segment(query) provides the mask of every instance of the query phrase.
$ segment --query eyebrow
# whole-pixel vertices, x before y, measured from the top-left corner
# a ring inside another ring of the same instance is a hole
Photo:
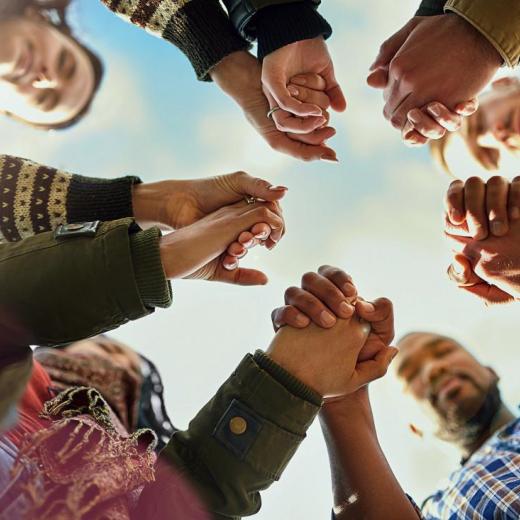
[[[418,354],[420,355],[421,361],[424,357],[424,353],[428,351],[434,350],[441,344],[446,341],[446,338],[437,338],[431,340],[426,343],[419,349]],[[402,375],[406,370],[408,368],[414,363],[413,357],[409,355],[409,357],[405,359],[399,367],[397,371],[398,376],[402,376]]]
[[[76,72],[77,66],[76,60],[70,51],[63,47],[58,56],[58,71],[61,76],[67,81],[73,78]],[[67,58],[69,58],[70,64],[67,70],[63,70],[67,62]]]

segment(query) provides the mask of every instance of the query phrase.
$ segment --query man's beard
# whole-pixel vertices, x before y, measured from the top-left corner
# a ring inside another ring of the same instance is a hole
[[[443,419],[435,435],[442,440],[455,444],[462,447],[470,447],[476,445],[485,433],[489,431],[491,425],[502,405],[501,397],[497,382],[494,382],[486,393],[484,401],[478,411],[469,419],[463,418],[454,413],[450,413]]]

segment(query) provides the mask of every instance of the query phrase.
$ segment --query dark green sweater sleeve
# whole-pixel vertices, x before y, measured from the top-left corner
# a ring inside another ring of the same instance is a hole
[[[423,0],[420,5],[418,11],[416,12],[416,16],[431,16],[444,14],[444,7],[447,0]]]
[[[51,232],[43,233],[21,241],[0,245],[0,277],[2,288],[0,292],[0,316],[10,316],[9,320],[17,323],[27,334],[26,342],[36,345],[53,345],[67,343],[111,330],[129,321],[148,315],[158,306],[165,307],[171,303],[171,290],[162,268],[159,250],[159,229],[141,231],[131,218],[100,224],[94,232],[90,226],[67,225],[57,228],[61,236]]]
[[[132,185],[142,182],[137,177],[129,176],[111,180],[92,178],[72,174],[65,171],[39,164],[27,159],[6,155],[0,155],[0,242],[6,241],[11,242],[18,241],[33,235],[56,229],[60,224],[95,221],[110,221],[132,216]]]
[[[176,433],[161,454],[161,459],[171,464],[189,480],[199,492],[213,518],[234,520],[257,513],[261,506],[260,493],[281,477],[284,470],[302,441],[321,406],[321,397],[258,351],[254,356],[247,355],[230,377],[190,423],[188,430]],[[141,498],[138,518],[168,518],[168,497],[174,495],[169,491],[170,483],[167,472],[163,471],[157,476],[156,482],[146,487]]]

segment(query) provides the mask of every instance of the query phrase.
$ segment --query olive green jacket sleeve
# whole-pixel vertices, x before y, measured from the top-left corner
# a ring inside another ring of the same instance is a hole
[[[209,71],[227,55],[240,50],[246,50],[251,46],[238,33],[230,22],[227,14],[220,4],[219,0],[100,0],[111,10],[124,19],[171,43],[180,49],[190,61],[199,79],[210,81]]]
[[[448,0],[445,5],[445,12],[454,12],[468,21],[488,39],[500,54],[508,66],[513,67],[517,66],[520,60],[520,2],[516,0]]]
[[[187,431],[177,432],[161,454],[160,458],[169,462],[195,485],[214,519],[236,519],[255,514],[261,507],[260,492],[278,480],[303,439],[321,406],[321,397],[273,362],[260,350],[253,356],[247,355],[230,377],[191,422]],[[158,475],[155,484],[148,485],[143,493],[136,518],[157,518],[168,519],[168,496],[173,500],[173,484],[169,483],[167,470]]]
[[[84,177],[18,157],[7,155],[0,155],[0,243],[6,241],[18,241],[36,234],[56,229],[60,224],[95,221],[109,221],[132,216],[132,185],[141,182],[139,178],[131,176],[114,179],[103,179]]]

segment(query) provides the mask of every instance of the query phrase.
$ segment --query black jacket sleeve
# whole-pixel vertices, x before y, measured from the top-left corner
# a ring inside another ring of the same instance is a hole
[[[447,0],[422,0],[422,1],[417,12],[416,11],[416,16],[431,16],[444,14],[444,7]]]

